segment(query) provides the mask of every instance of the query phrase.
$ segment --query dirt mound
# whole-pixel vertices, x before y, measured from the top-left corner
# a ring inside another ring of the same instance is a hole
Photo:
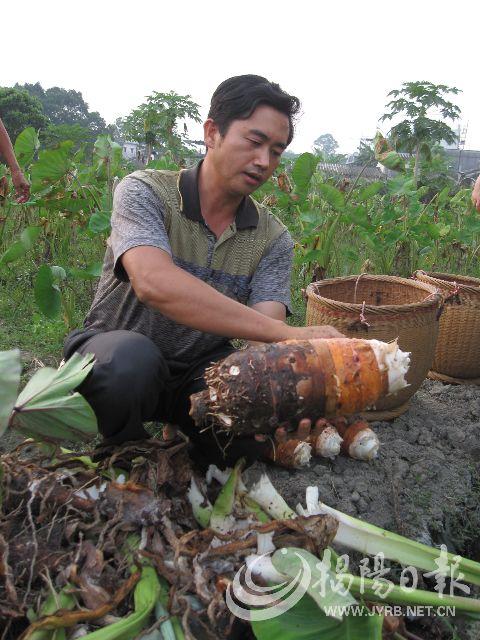
[[[315,458],[309,469],[298,471],[269,467],[267,471],[275,486],[291,506],[304,501],[306,487],[313,484],[319,486],[322,501],[342,511],[427,544],[447,544],[449,549],[478,560],[480,556],[480,543],[477,536],[480,525],[480,388],[469,386],[453,386],[427,380],[414,398],[408,411],[392,422],[371,423],[382,443],[377,459],[369,463],[338,457],[333,461]]]

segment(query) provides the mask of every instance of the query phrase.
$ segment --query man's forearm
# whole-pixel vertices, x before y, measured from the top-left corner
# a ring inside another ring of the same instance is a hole
[[[0,153],[3,157],[12,172],[20,170],[10,139],[6,130],[1,120],[0,121]]]
[[[214,288],[178,267],[173,266],[167,271],[155,276],[149,275],[146,286],[138,287],[133,278],[132,286],[143,303],[156,309],[174,321],[200,331],[232,338],[268,342],[284,340],[290,337],[290,327],[280,320],[269,317],[234,300],[218,292]]]

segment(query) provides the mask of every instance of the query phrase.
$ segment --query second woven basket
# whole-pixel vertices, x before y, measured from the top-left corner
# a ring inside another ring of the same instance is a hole
[[[480,279],[466,276],[440,273],[428,273],[418,270],[414,275],[420,281],[438,287],[444,298],[444,304],[439,326],[439,333],[434,360],[431,373],[450,378],[449,382],[473,381],[480,385]]]
[[[411,364],[407,377],[408,387],[383,399],[374,409],[363,416],[370,420],[388,420],[402,414],[408,407],[408,402],[425,379],[433,361],[438,331],[438,313],[442,298],[434,286],[421,282],[394,276],[363,274],[359,276],[340,277],[316,282],[307,287],[307,325],[331,325],[349,337],[383,340],[387,342],[397,338],[401,350],[411,352]]]

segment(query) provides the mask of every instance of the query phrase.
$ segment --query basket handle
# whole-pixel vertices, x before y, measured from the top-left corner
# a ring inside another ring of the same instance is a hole
[[[371,325],[367,320],[365,314],[366,301],[364,300],[362,304],[362,308],[359,315],[359,319],[356,320],[348,326],[348,330],[358,330],[365,327],[367,333]]]

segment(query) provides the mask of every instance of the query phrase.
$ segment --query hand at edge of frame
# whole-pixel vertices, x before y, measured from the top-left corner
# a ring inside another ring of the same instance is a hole
[[[26,179],[22,171],[18,169],[11,172],[13,184],[16,192],[16,201],[20,204],[27,202],[30,196],[30,185]]]

